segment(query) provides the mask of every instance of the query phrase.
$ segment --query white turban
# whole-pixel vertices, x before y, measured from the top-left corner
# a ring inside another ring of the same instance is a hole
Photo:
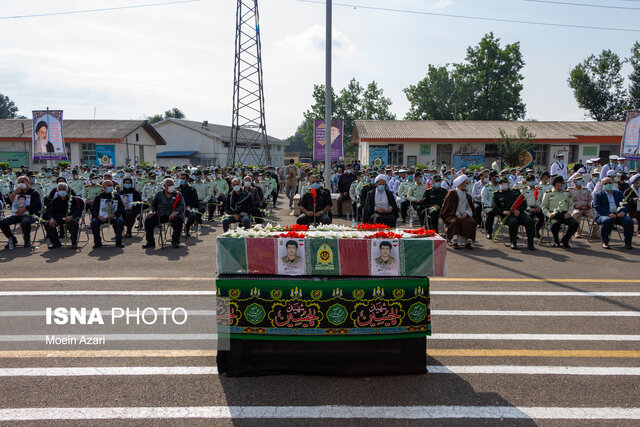
[[[607,173],[607,177],[615,176],[616,174],[617,173],[613,170],[609,170]]]
[[[630,178],[629,183],[629,184],[633,184],[636,181],[640,179],[640,173],[637,173]]]
[[[380,175],[376,176],[375,181],[376,182],[381,179],[385,181],[386,183],[387,179],[387,176],[383,174],[378,174]]]
[[[468,180],[468,179],[467,175],[462,175],[460,176],[454,180],[453,185],[454,188],[457,188],[462,184]]]

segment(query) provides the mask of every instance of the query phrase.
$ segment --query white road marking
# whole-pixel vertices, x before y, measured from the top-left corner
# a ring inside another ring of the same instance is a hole
[[[168,277],[164,276],[160,277],[154,277],[144,276],[140,277],[130,276],[121,277],[115,276],[108,276],[104,277],[22,277],[14,277],[10,278],[6,277],[0,278],[0,283],[5,282],[81,282],[96,281],[109,282],[132,281],[161,281],[184,282],[207,281],[216,281],[215,277]]]
[[[0,296],[10,297],[15,296],[215,296],[217,291],[1,291]]]
[[[431,291],[430,295],[464,295],[487,296],[540,296],[563,297],[570,296],[603,297],[640,297],[640,292],[596,291],[471,291],[473,290],[464,291]]]
[[[431,310],[431,315],[466,316],[515,316],[552,317],[640,317],[640,311],[545,311],[541,310],[533,311],[520,311],[498,310]]]
[[[20,408],[0,409],[0,421],[69,420],[110,419],[180,419],[189,418],[212,419],[562,419],[593,420],[614,419],[621,420],[640,419],[640,408],[624,408],[602,407],[598,408],[578,407],[530,407],[496,406],[332,406],[229,406],[181,407],[120,407],[50,408]]]
[[[135,366],[131,367],[44,367],[22,368],[0,368],[0,377],[66,377],[89,376],[144,376],[148,375],[161,376],[206,375],[218,375],[218,368],[214,366]],[[518,365],[452,366],[429,365],[427,368],[430,374],[503,374],[526,375],[556,375],[579,376],[640,376],[640,367],[592,367],[570,366],[522,366]]]
[[[44,317],[47,313],[44,311],[0,311],[0,317],[36,317],[40,316]],[[186,310],[188,316],[213,316],[216,314],[215,310]],[[113,311],[109,310],[100,310],[100,313],[105,316],[111,316]]]
[[[512,340],[535,341],[640,341],[640,335],[613,335],[595,334],[591,335],[585,334],[474,334],[452,333],[436,333],[426,339],[429,340]]]
[[[94,334],[76,335],[52,334],[48,336],[53,336],[63,338],[74,338],[79,341],[82,336],[87,340],[94,338],[103,338],[107,341],[157,341],[180,340],[218,340],[218,334]],[[0,342],[45,342],[47,335],[0,335]]]

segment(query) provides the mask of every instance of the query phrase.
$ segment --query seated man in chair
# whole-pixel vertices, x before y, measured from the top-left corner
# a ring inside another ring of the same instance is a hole
[[[232,189],[226,197],[224,207],[225,205],[225,212],[228,216],[222,220],[224,232],[228,231],[230,224],[237,222],[239,222],[245,229],[250,227],[251,221],[249,216],[253,211],[253,200],[250,193],[244,190],[238,178],[234,178],[232,181]]]
[[[171,244],[173,248],[180,248],[179,242],[184,221],[185,203],[183,196],[176,190],[173,179],[167,177],[163,183],[163,190],[157,193],[150,205],[150,209],[145,218],[144,228],[146,233],[146,243],[141,247],[144,249],[155,248],[154,229],[161,223],[170,223],[173,229]]]
[[[376,188],[368,192],[364,206],[364,222],[374,224],[384,224],[392,228],[396,227],[397,220],[400,215],[394,194],[387,188],[387,178],[381,174],[375,178]]]
[[[49,209],[49,220],[46,224],[47,233],[50,241],[49,249],[53,249],[61,247],[62,245],[59,239],[57,227],[62,226],[66,226],[66,232],[68,232],[71,243],[71,249],[77,249],[78,234],[79,228],[79,219],[83,212],[83,202],[79,200],[79,197],[73,196],[69,193],[69,188],[66,183],[62,182],[58,184],[56,196],[51,202]]]
[[[317,175],[310,176],[311,185],[307,192],[303,194],[298,204],[300,209],[301,213],[296,222],[301,225],[318,224],[331,224],[332,220],[329,214],[332,207],[332,201],[331,196],[328,190],[322,188]],[[316,198],[313,197],[312,191],[316,191]]]
[[[623,194],[619,191],[613,189],[613,180],[608,177],[602,180],[602,190],[594,194],[593,205],[596,212],[595,216],[597,224],[601,226],[600,232],[602,241],[602,248],[609,249],[609,241],[612,228],[614,224],[621,225],[624,230],[624,234],[625,248],[632,249],[633,228],[634,228],[633,220],[627,215],[627,203],[623,201]]]
[[[39,193],[30,187],[30,180],[25,176],[21,176],[17,178],[17,185],[15,190],[8,195],[7,203],[11,205],[12,215],[0,220],[0,228],[4,235],[11,241],[4,247],[9,248],[17,244],[17,240],[9,227],[14,224],[20,224],[24,238],[24,247],[29,247],[31,244],[31,226],[36,220],[35,216],[39,215],[42,205]]]
[[[454,249],[458,249],[460,244],[464,244],[465,248],[469,249],[473,249],[472,244],[475,240],[477,224],[473,216],[473,202],[471,197],[466,190],[468,179],[467,175],[461,175],[452,182],[453,189],[448,192],[444,200],[442,208],[440,213],[440,217],[446,225],[446,230],[447,240],[451,242]]]
[[[122,241],[122,235],[124,227],[124,221],[122,217],[124,211],[124,207],[120,196],[113,192],[114,186],[112,181],[108,180],[102,181],[103,192],[96,197],[92,204],[91,213],[92,219],[90,224],[94,239],[94,244],[93,249],[99,249],[102,245],[102,241],[100,231],[101,224],[109,223],[113,225],[116,241],[116,246],[120,248],[124,248]]]

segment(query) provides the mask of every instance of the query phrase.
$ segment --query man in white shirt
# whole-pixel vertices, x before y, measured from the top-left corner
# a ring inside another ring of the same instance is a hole
[[[568,177],[568,172],[567,167],[564,162],[564,154],[558,153],[556,156],[556,161],[551,166],[551,172],[550,170],[552,176],[561,176],[566,181]]]

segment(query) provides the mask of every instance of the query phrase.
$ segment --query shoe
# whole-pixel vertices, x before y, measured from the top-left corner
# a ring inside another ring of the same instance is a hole
[[[535,250],[535,246],[533,244],[529,244],[527,247],[528,250],[533,250],[531,251]]]
[[[115,246],[119,248],[124,248],[125,246],[121,241],[120,242],[116,242]]]
[[[454,242],[452,245],[452,246],[454,250],[458,250],[459,248],[459,246],[457,242]]]
[[[606,243],[602,243],[602,248],[606,249],[610,249],[610,246]]]
[[[180,243],[178,242],[172,242],[171,244],[173,248],[180,248]]]
[[[572,246],[568,243],[570,242],[566,242],[562,244],[562,247],[566,249],[570,249],[571,247]]]
[[[75,250],[79,248],[77,244],[72,244],[70,247],[70,249]]]
[[[486,238],[488,239],[492,239],[492,235],[488,233],[487,235],[486,233]]]
[[[464,247],[467,249],[473,249],[473,247],[471,243],[466,243]]]
[[[25,238],[23,247],[25,248],[29,248],[31,246],[31,242],[29,238]]]
[[[17,238],[14,237],[16,236],[12,237],[13,246],[15,249],[15,245],[16,246],[18,242],[17,243]],[[9,242],[6,246],[5,244],[5,249],[9,249],[10,248],[10,244]]]
[[[631,245],[625,245],[625,249],[627,249],[632,250],[633,248],[634,247],[630,244]]]
[[[100,242],[96,242],[95,244],[94,242],[93,249],[97,249],[101,247],[102,247],[102,243]]]
[[[124,238],[132,238],[132,233],[133,232],[129,231],[125,234]]]
[[[62,244],[60,243],[54,243],[49,245],[48,244],[48,249],[54,249],[62,247]]]
[[[155,242],[148,242],[142,245],[143,250],[144,249],[156,248],[155,247]]]
[[[510,246],[510,248],[515,250],[516,248],[517,250],[517,245],[515,243],[511,243]]]
[[[559,241],[554,241],[553,246],[554,247],[561,247],[561,245]]]
[[[185,231],[185,238],[189,239],[188,238],[190,237],[190,233],[189,231]]]

